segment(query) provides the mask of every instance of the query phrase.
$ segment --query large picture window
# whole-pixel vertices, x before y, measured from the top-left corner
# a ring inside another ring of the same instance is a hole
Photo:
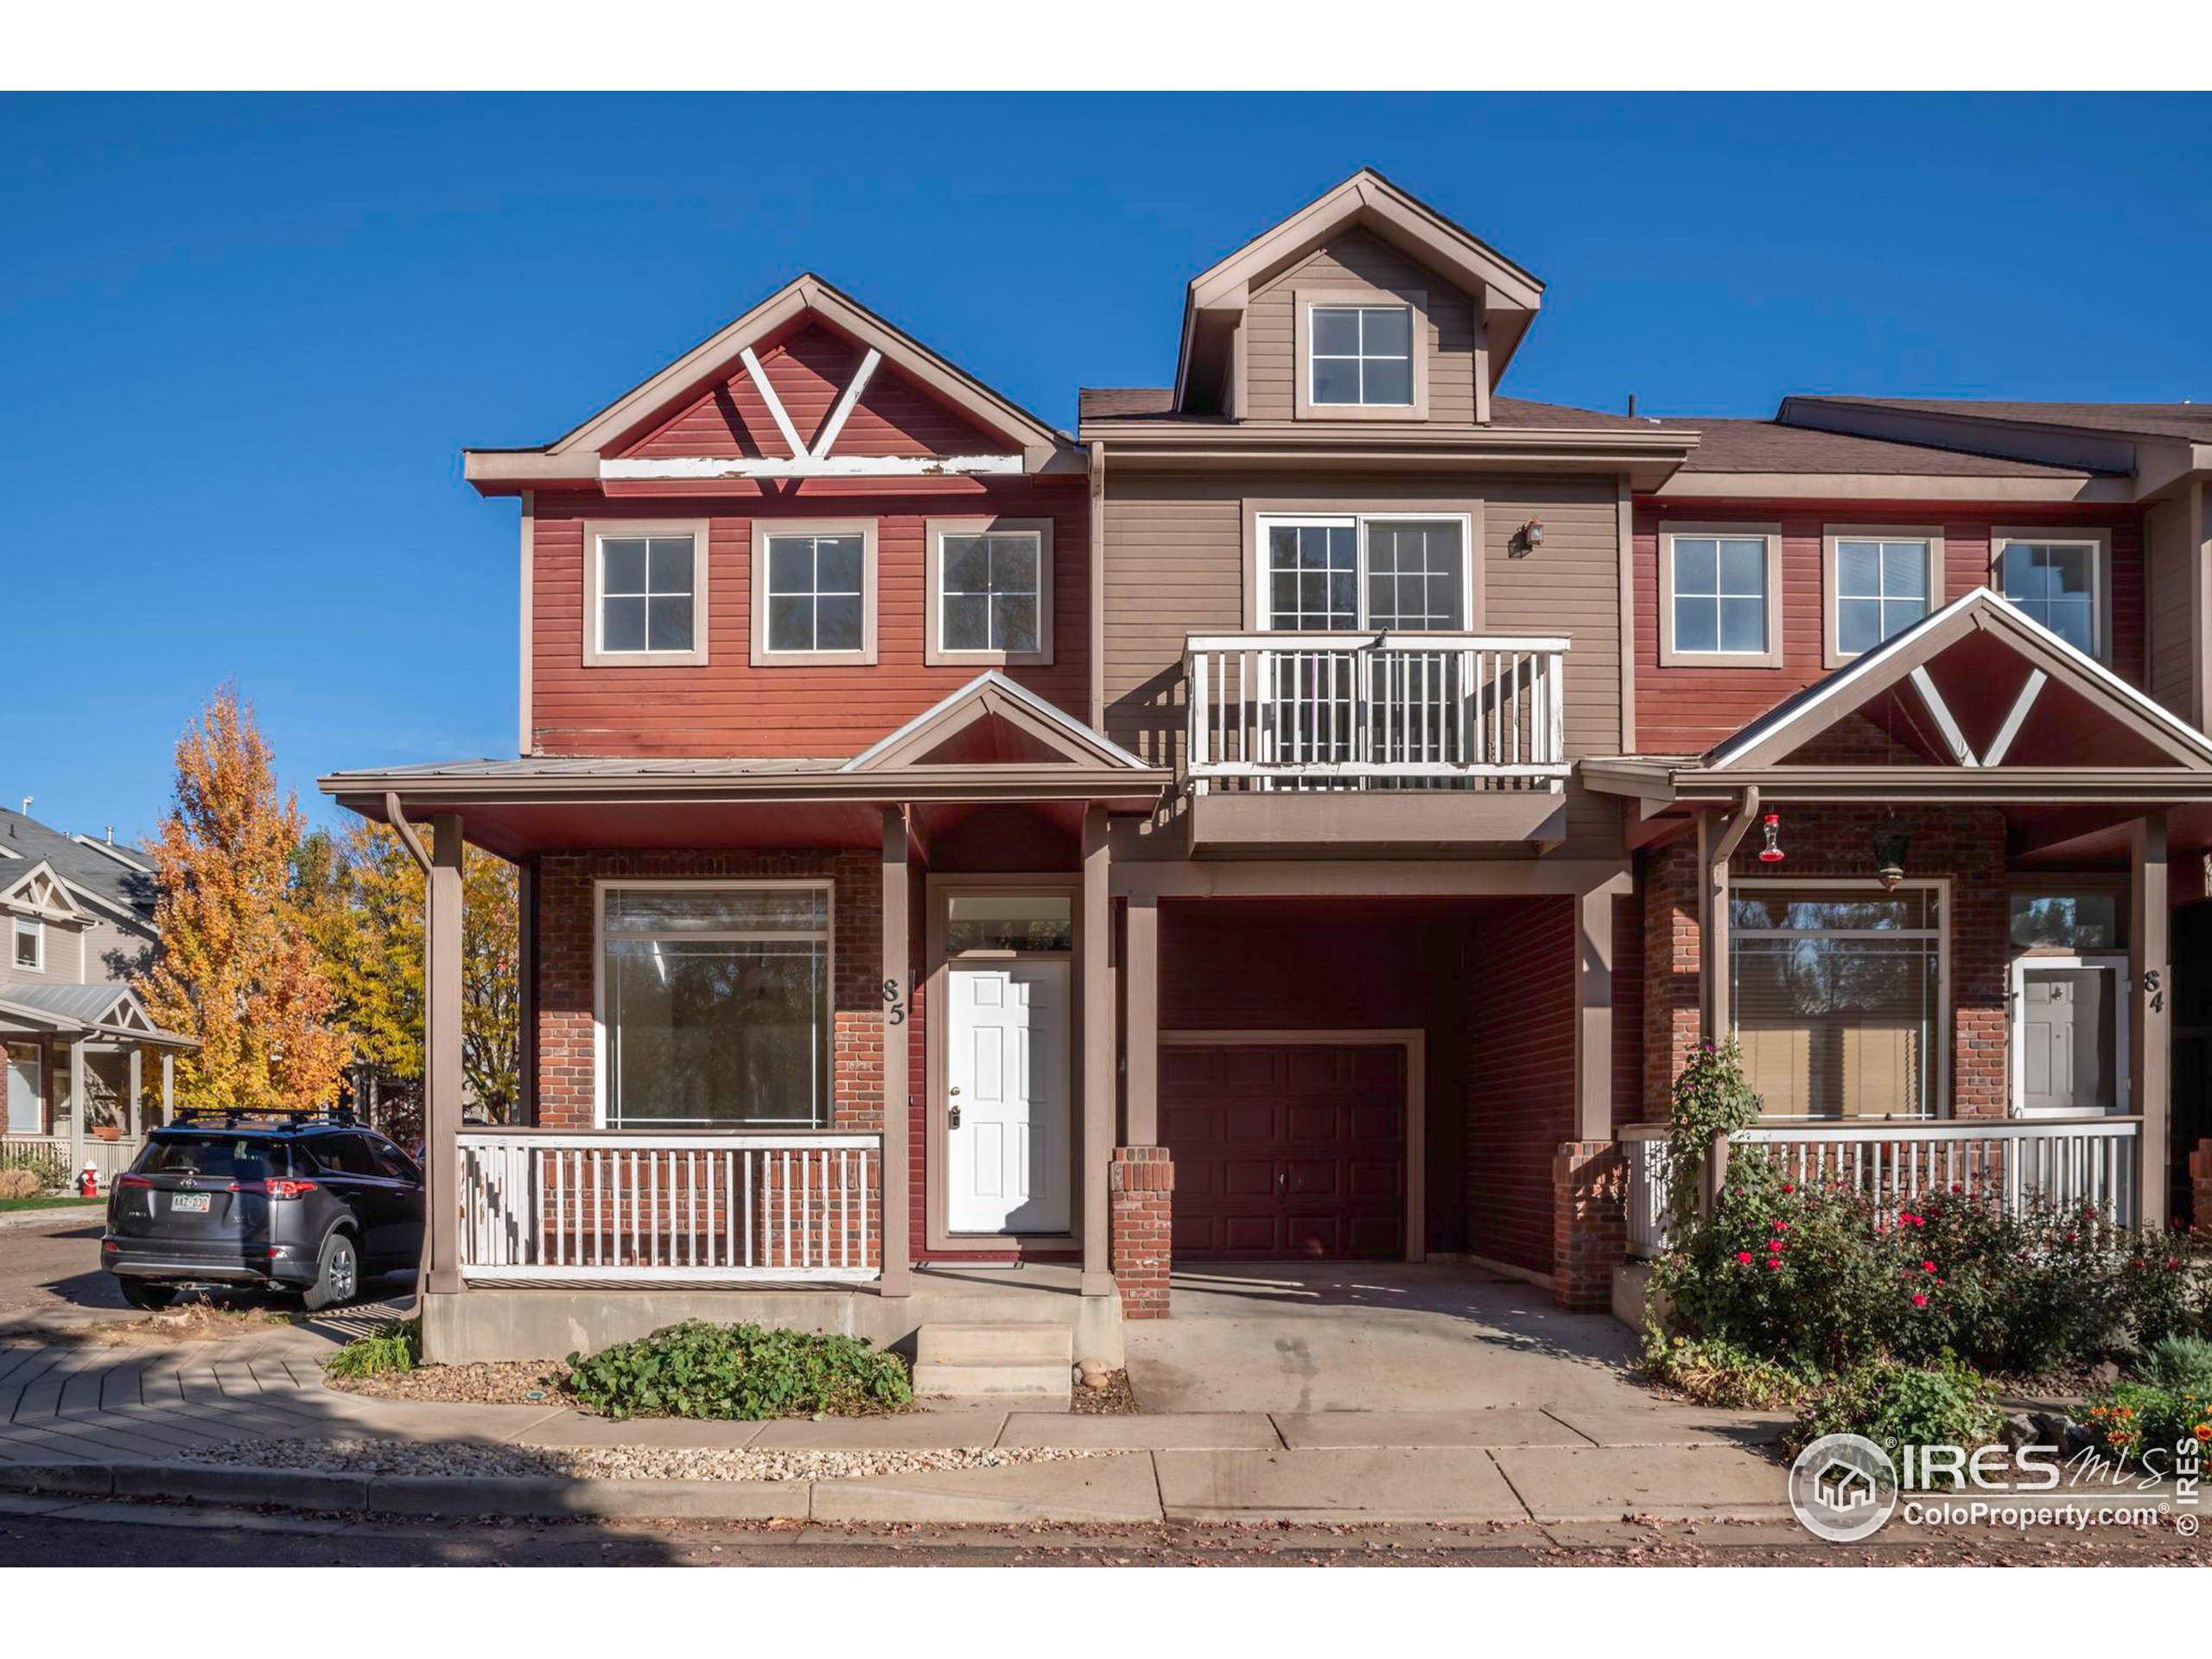
[[[602,1064],[605,1123],[609,1127],[823,1127],[830,1119],[832,1024],[830,887],[813,883],[605,885],[601,887]]]
[[[1750,1086],[1762,1096],[1769,1117],[1830,1119],[1937,1116],[1942,1098],[1946,929],[1942,891],[1937,884],[1907,885],[1888,893],[1874,886],[1745,883],[1732,890],[1730,904],[1730,970],[1734,1023]]]

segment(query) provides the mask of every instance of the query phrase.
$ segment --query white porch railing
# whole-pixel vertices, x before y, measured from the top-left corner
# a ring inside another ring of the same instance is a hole
[[[470,1281],[639,1282],[849,1281],[876,1279],[881,1265],[880,1136],[871,1134],[655,1135],[508,1129],[461,1134],[461,1272]]]
[[[116,1176],[130,1168],[143,1145],[143,1140],[127,1137],[116,1140],[91,1135],[84,1140],[81,1156],[73,1158],[70,1135],[10,1134],[0,1135],[0,1167],[29,1167],[73,1192],[84,1161],[92,1161],[98,1170],[101,1194],[110,1192]]]
[[[1904,1203],[1925,1193],[1969,1185],[1997,1194],[2008,1208],[2017,1210],[2033,1194],[2054,1202],[2105,1209],[2122,1226],[2133,1226],[2139,1213],[2139,1118],[2101,1116],[2060,1119],[1898,1121],[1754,1125],[1729,1137],[1732,1146],[1766,1149],[1786,1178],[1802,1185],[1839,1180],[1859,1191]],[[1648,1257],[1663,1251],[1667,1240],[1668,1147],[1664,1124],[1624,1128],[1621,1137],[1627,1166],[1627,1230],[1630,1254]]]
[[[1568,774],[1563,741],[1565,638],[1334,632],[1192,636],[1186,640],[1187,772],[1195,789],[1421,787],[1560,791]]]

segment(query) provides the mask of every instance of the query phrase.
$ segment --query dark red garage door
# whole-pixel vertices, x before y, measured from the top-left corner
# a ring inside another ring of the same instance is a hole
[[[1406,1056],[1400,1044],[1165,1046],[1160,1058],[1160,1126],[1176,1168],[1172,1247],[1177,1261],[1198,1258],[1401,1258],[1405,1254]]]

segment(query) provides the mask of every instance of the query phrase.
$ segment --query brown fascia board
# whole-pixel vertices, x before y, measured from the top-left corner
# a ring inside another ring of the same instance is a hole
[[[348,772],[320,778],[317,789],[357,813],[382,821],[386,794],[396,794],[404,804],[449,810],[511,804],[680,804],[723,802],[759,804],[995,802],[1081,800],[1153,800],[1173,782],[1173,772],[1039,764],[906,767],[886,772],[768,773],[752,775],[598,777],[525,772],[497,778]]]
[[[1227,464],[1359,469],[1404,466],[1506,471],[1627,472],[1635,489],[1654,491],[1675,473],[1699,442],[1695,432],[1658,428],[1640,431],[1369,423],[1347,430],[1305,423],[1109,421],[1084,425],[1085,442],[1103,442],[1114,466],[1139,464],[1164,468],[1214,467]]]
[[[982,424],[1001,430],[1022,448],[1030,472],[1064,459],[1073,441],[1035,415],[998,393],[812,272],[803,274],[556,440],[535,450],[464,450],[464,474],[472,482],[488,483],[550,476],[507,470],[528,456],[566,465],[550,477],[566,480],[585,464],[595,480],[599,454],[647,424],[657,414],[728,372],[741,349],[810,311],[841,333],[880,352],[894,368]]]
[[[1471,294],[1481,296],[1491,316],[1491,378],[1495,388],[1541,303],[1545,284],[1536,276],[1370,168],[1363,168],[1231,252],[1192,280],[1186,291],[1175,386],[1177,406],[1184,403],[1202,314],[1242,311],[1253,288],[1263,284],[1312,246],[1349,225],[1360,224],[1379,234],[1425,265],[1452,278]]]
[[[1663,501],[1797,499],[1871,502],[1951,501],[1998,504],[2133,503],[2138,493],[2131,480],[2088,474],[2067,479],[2040,474],[2018,475],[1914,475],[1867,473],[1728,473],[1679,472],[1652,493]]]
[[[1592,790],[1658,801],[1727,801],[1755,785],[1762,803],[1981,804],[2099,804],[2156,805],[2212,801],[2212,774],[2155,767],[2100,768],[1775,766],[1719,772],[1692,763],[1654,771],[1611,764],[1584,762],[1580,775]]]

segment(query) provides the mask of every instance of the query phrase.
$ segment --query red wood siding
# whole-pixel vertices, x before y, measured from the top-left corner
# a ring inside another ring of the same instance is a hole
[[[2101,528],[2112,532],[2112,667],[2133,684],[2145,683],[2143,536],[2139,514],[2119,507],[1971,505],[1855,502],[1665,501],[1646,499],[1637,503],[1634,523],[1637,748],[1647,753],[1703,753],[1789,696],[1823,677],[1823,537],[1828,524],[1935,524],[1943,529],[1946,601],[1987,582],[1992,529],[2033,526]],[[1659,666],[1659,525],[1662,522],[1781,524],[1783,533],[1784,663],[1780,669]]]
[[[1469,1030],[1466,1164],[1468,1248],[1480,1256],[1548,1274],[1553,1264],[1553,1159],[1560,1145],[1573,1138],[1575,1128],[1575,940],[1572,899],[1525,899],[1503,907],[1478,929],[1464,1003]]]
[[[880,362],[832,448],[840,455],[969,455],[1011,453],[1017,448],[1008,439],[988,433],[939,404],[885,362]],[[790,450],[752,377],[741,369],[614,453],[636,458],[786,456]],[[760,346],[755,354],[801,439],[811,445],[864,355],[862,349],[819,325],[808,325],[774,344]]]
[[[1054,663],[1007,670],[1011,677],[1081,719],[1088,717],[1088,493],[1081,476],[864,492],[849,484],[834,494],[809,485],[766,502],[751,485],[747,494],[624,496],[611,502],[594,493],[541,493],[535,501],[531,623],[531,726],[538,753],[569,755],[850,756],[976,677],[974,666],[925,666],[925,523],[929,518],[996,514],[1052,521]],[[878,662],[868,667],[754,669],[750,664],[752,526],[754,517],[877,518]],[[583,666],[584,523],[588,520],[702,518],[709,519],[708,664],[639,668]]]

